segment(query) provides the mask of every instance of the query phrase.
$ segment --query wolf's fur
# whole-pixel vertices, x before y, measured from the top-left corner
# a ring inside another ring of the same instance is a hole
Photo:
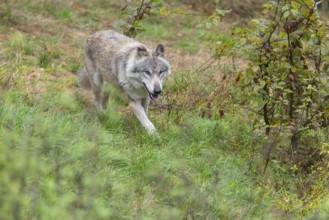
[[[157,99],[162,90],[162,85],[166,77],[171,73],[170,66],[164,55],[164,46],[159,44],[154,52],[139,42],[110,30],[98,32],[88,37],[86,41],[85,56],[85,65],[78,74],[78,83],[80,87],[93,90],[95,97],[96,106],[98,110],[103,110],[107,104],[109,95],[101,90],[105,81],[116,84],[120,88],[128,95],[130,107],[134,114],[149,133],[156,133],[155,127],[146,115],[150,99]]]

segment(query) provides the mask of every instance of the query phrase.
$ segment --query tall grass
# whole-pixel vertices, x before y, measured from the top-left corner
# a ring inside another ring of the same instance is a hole
[[[0,219],[28,219],[32,218],[51,219],[55,218],[74,219],[94,218],[99,219],[164,219],[203,218],[207,219],[226,218],[237,216],[250,218],[262,216],[271,205],[267,192],[263,191],[254,180],[255,176],[248,175],[248,161],[239,156],[230,154],[234,144],[242,145],[237,136],[252,136],[250,128],[246,126],[242,127],[239,132],[231,133],[230,126],[238,126],[240,119],[216,121],[208,119],[201,119],[198,112],[189,105],[171,106],[160,110],[171,98],[182,103],[189,97],[181,94],[183,87],[188,94],[190,88],[200,82],[194,71],[184,72],[190,85],[177,74],[168,81],[166,99],[151,108],[150,115],[161,135],[160,139],[149,137],[141,128],[137,120],[131,114],[121,110],[126,100],[121,98],[119,94],[112,91],[110,109],[103,114],[97,114],[92,105],[92,101],[83,96],[76,88],[69,89],[76,77],[72,75],[51,79],[65,67],[47,68],[41,71],[38,66],[38,59],[24,53],[26,42],[36,43],[40,39],[28,39],[20,33],[13,33],[13,39],[3,45],[14,50],[22,59],[12,56],[6,58],[8,64],[17,66],[16,73],[11,80],[10,87],[3,88],[0,98],[0,170],[0,182],[2,195],[0,199]],[[36,69],[37,74],[31,76],[30,68]],[[254,201],[246,210],[245,204]],[[193,90],[194,96],[196,100],[200,99]],[[204,87],[202,94],[210,87]],[[45,42],[52,41],[49,37]],[[4,71],[8,76],[11,72]],[[262,202],[257,202],[260,197]]]
[[[220,69],[200,71],[190,63],[184,65],[189,67],[184,69],[173,59],[174,75],[167,81],[160,102],[151,105],[149,114],[160,134],[160,138],[153,138],[147,135],[137,120],[127,108],[125,97],[112,90],[110,107],[103,115],[96,112],[91,98],[76,87],[76,72],[82,64],[83,57],[82,52],[83,41],[88,34],[100,28],[109,28],[109,22],[117,17],[118,3],[113,1],[46,1],[32,0],[26,1],[27,7],[18,7],[20,1],[8,1],[11,11],[5,13],[13,18],[24,18],[31,24],[23,26],[20,19],[16,20],[21,26],[13,27],[10,19],[0,23],[0,30],[6,30],[6,34],[0,34],[0,151],[0,219],[231,219],[277,219],[285,217],[297,217],[300,212],[292,213],[293,208],[300,209],[301,199],[294,189],[295,176],[280,164],[272,164],[266,177],[260,175],[263,165],[262,157],[256,146],[262,143],[262,135],[255,131],[242,107],[225,108],[225,115],[216,119],[202,115],[199,104],[216,88],[223,85],[218,76]],[[149,20],[146,29],[157,34],[140,35],[143,40],[154,42],[155,37],[159,35],[165,38],[173,47],[190,57],[188,46],[172,41],[181,29],[176,18],[170,22],[172,31],[164,32],[169,27]],[[315,209],[319,211],[320,218],[326,219],[327,203],[327,192],[323,192],[323,200],[315,200],[314,206],[308,205],[309,212],[301,214],[312,216]],[[193,27],[185,27],[183,34],[195,34]],[[198,49],[196,42],[190,42],[192,50]],[[182,36],[193,41],[198,41],[197,37]],[[42,22],[36,18],[47,18]],[[231,86],[225,85],[228,91]]]
[[[70,95],[70,105],[62,95],[42,96],[33,101],[32,105],[23,101],[25,95],[18,91],[10,91],[1,96],[0,121],[1,179],[1,218],[40,218],[45,219],[62,217],[66,219],[95,218],[121,218],[178,219],[187,217],[194,218],[230,218],[237,216],[250,218],[262,216],[269,207],[270,201],[265,191],[258,187],[251,176],[247,175],[248,167],[244,158],[230,154],[230,143],[223,144],[220,138],[234,136],[228,129],[232,122],[225,120],[221,122],[200,119],[194,116],[192,120],[182,122],[185,126],[161,129],[161,139],[154,139],[141,132],[138,123],[133,123],[133,131],[110,128],[130,126],[123,120],[104,120],[92,112],[86,112],[76,99]],[[159,125],[165,120],[165,115],[155,116],[153,113],[151,117],[156,117]],[[104,116],[110,119],[114,113],[110,111]],[[244,128],[241,132],[248,134],[250,130]]]

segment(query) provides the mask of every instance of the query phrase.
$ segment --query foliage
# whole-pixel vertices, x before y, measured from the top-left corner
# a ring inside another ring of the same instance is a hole
[[[307,187],[299,187],[304,184],[298,181],[289,184],[295,184],[299,186],[296,191],[291,189],[287,190],[289,199],[295,201],[288,204],[282,205],[291,208],[288,212],[295,212],[295,210],[306,210],[308,202],[315,203],[321,201],[322,196],[327,193],[322,182],[327,182],[329,177],[318,170],[328,169],[326,160],[328,155],[322,152],[322,147],[328,145],[328,140],[324,134],[328,132],[329,118],[329,43],[328,26],[321,20],[317,10],[318,3],[311,0],[298,1],[288,0],[271,1],[264,5],[264,18],[253,20],[251,26],[247,28],[233,28],[231,38],[225,42],[218,41],[212,42],[216,47],[216,54],[219,58],[232,57],[233,63],[232,70],[236,73],[234,87],[224,100],[220,88],[216,89],[208,98],[203,107],[206,112],[210,110],[212,117],[223,116],[223,107],[220,103],[227,103],[227,97],[233,105],[232,111],[241,108],[248,110],[245,114],[252,119],[255,130],[262,129],[266,136],[262,151],[265,164],[263,171],[264,174],[271,159],[279,163],[279,167],[273,166],[275,175],[281,176],[283,171],[287,175],[298,176],[302,178],[317,178],[319,182],[315,181]],[[294,193],[300,194],[293,199]],[[301,209],[299,203],[305,203]],[[241,64],[236,64],[238,60]]]
[[[247,143],[239,137],[252,136],[250,126],[245,126],[232,134],[229,126],[239,124],[242,119],[233,117],[220,122],[201,118],[193,109],[192,95],[199,99],[205,96],[211,88],[205,86],[199,89],[199,84],[208,84],[194,69],[176,72],[166,85],[163,103],[153,105],[149,112],[150,116],[160,129],[161,139],[152,139],[141,130],[138,121],[129,113],[122,111],[125,107],[115,99],[111,103],[111,109],[102,115],[97,115],[92,105],[92,99],[77,91],[75,75],[70,73],[70,69],[78,69],[68,64],[73,61],[81,65],[83,58],[77,59],[85,38],[91,30],[73,26],[81,21],[75,15],[63,23],[58,17],[45,13],[36,15],[38,8],[31,7],[15,9],[24,15],[29,25],[17,28],[9,28],[5,34],[0,34],[1,43],[0,66],[0,192],[0,219],[187,219],[250,218],[261,218],[271,207],[270,196],[253,181],[256,177],[247,173],[247,161],[239,155],[232,155],[230,149]],[[84,16],[88,16],[99,8],[95,6],[89,9]],[[161,105],[167,103],[172,105],[166,109],[161,109]],[[36,7],[38,2],[31,0],[29,5]],[[108,14],[108,9],[102,9],[102,16]],[[172,26],[175,34],[179,28]],[[92,17],[97,21],[97,12]]]
[[[256,114],[262,115],[262,120],[256,119],[255,123],[261,124],[265,122],[265,130],[267,135],[272,134],[276,135],[288,132],[291,134],[291,148],[293,152],[298,149],[300,137],[304,131],[320,129],[328,125],[329,109],[328,77],[329,57],[327,27],[319,18],[314,1],[306,0],[301,3],[297,1],[273,1],[265,5],[265,13],[272,14],[272,19],[254,19],[252,27],[246,29],[236,28],[232,31],[233,38],[226,43],[217,47],[218,54],[226,53],[232,55],[240,56],[247,61],[247,68],[237,76],[237,79],[242,78],[242,86],[246,95],[252,98],[250,104]]]
[[[231,10],[225,10],[215,9],[212,13],[212,14],[202,21],[197,26],[202,32],[203,28],[204,28],[208,29],[214,26],[217,26],[219,22],[221,22],[224,16],[225,16],[231,12]]]
[[[127,119],[113,111],[106,112],[104,116],[98,117],[92,112],[85,111],[86,106],[79,98],[67,93],[58,94],[57,90],[50,87],[45,93],[27,100],[24,93],[16,89],[12,89],[0,97],[1,104],[0,111],[0,182],[2,195],[0,199],[0,218],[5,219],[28,219],[32,218],[51,219],[60,217],[66,219],[112,219],[129,218],[167,219],[200,218],[211,219],[240,217],[252,219],[261,217],[269,210],[271,203],[268,193],[255,184],[253,175],[247,174],[247,161],[242,157],[229,153],[234,140],[235,147],[246,143],[238,137],[252,136],[250,126],[245,126],[233,134],[229,126],[241,123],[242,118],[229,118],[220,122],[212,120],[205,120],[191,114],[185,117],[181,123],[161,129],[161,140],[149,138],[140,129],[137,121]],[[151,117],[156,117],[159,125],[168,120],[165,114],[155,114],[151,112]],[[225,142],[224,137],[230,141]],[[113,108],[118,107],[113,103]]]
[[[149,115],[159,129],[160,139],[149,138],[140,127],[138,122],[127,109],[120,92],[111,92],[111,108],[103,114],[97,114],[93,106],[92,97],[76,88],[76,73],[83,61],[83,42],[89,34],[97,30],[108,28],[118,19],[122,5],[113,0],[32,0],[24,1],[24,8],[21,0],[6,0],[7,16],[5,22],[0,22],[0,128],[0,219],[223,219],[277,219],[296,218],[300,215],[327,219],[328,201],[327,181],[328,166],[322,161],[328,161],[328,132],[311,129],[301,137],[300,143],[312,143],[312,155],[305,147],[303,153],[311,159],[306,162],[301,154],[295,157],[286,156],[287,152],[278,147],[277,158],[273,160],[264,176],[259,175],[263,162],[258,146],[263,144],[263,134],[250,123],[250,113],[245,111],[248,102],[237,104],[236,99],[244,97],[230,87],[234,82],[234,68],[228,70],[229,75],[222,77],[221,72],[226,69],[208,68],[208,50],[203,51],[203,42],[198,36],[198,30],[194,28],[199,19],[178,9],[183,6],[178,1],[174,8],[157,8],[159,14],[167,15],[165,22],[158,19],[144,19],[138,23],[149,32],[138,35],[145,42],[153,42],[162,39],[168,46],[168,56],[175,71],[166,83],[161,99],[150,107]],[[237,40],[224,35],[213,37],[206,30],[201,39],[210,39],[218,47]],[[201,26],[212,32],[212,26],[222,19],[205,19]],[[298,167],[313,167],[305,170],[309,175],[298,175]],[[302,162],[291,167],[290,159]],[[200,109],[204,103],[211,104],[208,109]],[[197,49],[196,55],[189,52],[192,46]],[[263,101],[256,96],[249,96],[255,98],[254,103]],[[245,77],[241,73],[240,82]],[[236,68],[240,67],[236,61]]]
[[[136,36],[136,34],[144,30],[143,26],[141,22],[147,16],[154,16],[159,14],[160,12],[160,8],[164,5],[164,1],[162,0],[141,0],[139,5],[136,5],[136,1],[127,0],[127,4],[123,9],[122,16],[127,18],[125,19],[127,20],[117,22],[116,25],[122,28],[124,28],[124,34],[131,37]]]

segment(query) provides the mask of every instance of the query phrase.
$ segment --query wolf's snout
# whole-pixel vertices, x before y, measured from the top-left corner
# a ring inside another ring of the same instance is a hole
[[[161,89],[157,88],[154,89],[154,94],[158,95],[163,91]]]
[[[158,99],[158,95],[162,92],[160,85],[159,87],[157,86],[155,86],[153,90],[153,92],[154,93],[150,94],[150,98],[153,100],[157,100]]]

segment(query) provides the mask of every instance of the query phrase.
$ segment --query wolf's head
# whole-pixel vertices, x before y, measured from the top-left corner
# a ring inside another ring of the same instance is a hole
[[[165,58],[165,50],[163,45],[159,44],[155,50],[156,51],[152,51],[143,46],[138,46],[137,48],[135,60],[136,62],[132,71],[135,75],[139,82],[141,87],[143,86],[152,100],[157,100],[159,95],[162,91],[162,85],[167,77],[171,72],[170,65]]]

